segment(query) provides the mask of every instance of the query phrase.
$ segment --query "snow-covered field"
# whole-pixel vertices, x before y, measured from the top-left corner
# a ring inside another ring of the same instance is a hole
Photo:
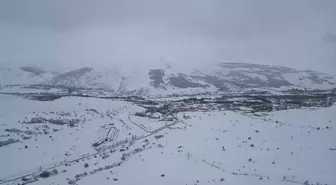
[[[336,106],[325,108],[290,110],[255,114],[243,112],[224,111],[192,112],[175,113],[176,120],[161,120],[162,116],[158,119],[135,116],[136,112],[141,112],[145,109],[129,102],[89,98],[65,97],[52,101],[40,102],[7,95],[0,95],[0,141],[11,139],[17,142],[0,147],[0,184],[23,184],[27,183],[43,185],[50,184],[78,184],[82,185],[127,184],[147,185],[194,184],[262,185],[305,184],[336,184],[335,172],[336,168],[336,132],[334,128],[336,121]],[[97,148],[91,145],[102,142]]]

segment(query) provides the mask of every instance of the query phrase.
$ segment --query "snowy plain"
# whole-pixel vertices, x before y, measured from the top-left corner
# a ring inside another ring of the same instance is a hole
[[[204,112],[200,111],[179,113],[175,115],[180,122],[152,120],[146,117],[135,116],[135,112],[140,112],[145,109],[130,102],[91,98],[65,97],[52,101],[41,102],[8,95],[0,95],[0,141],[4,141],[11,137],[19,142],[0,147],[0,184],[78,184],[82,185],[101,184],[136,184],[140,185],[155,184],[233,184],[252,185],[273,184],[277,185],[288,184],[336,184],[334,173],[336,169],[336,132],[334,128],[336,121],[336,106],[325,108],[311,108],[254,114],[246,112],[222,111],[215,110]],[[116,128],[119,132],[117,139],[112,141],[106,142],[101,145],[102,150],[92,147],[94,143],[104,140],[109,128]],[[52,124],[51,120],[55,119],[70,120],[78,120],[75,125],[63,124]],[[47,178],[38,178],[42,171],[56,169],[57,173]],[[43,123],[30,123],[30,119],[43,117]],[[113,143],[124,141],[126,139],[130,141],[113,148]]]

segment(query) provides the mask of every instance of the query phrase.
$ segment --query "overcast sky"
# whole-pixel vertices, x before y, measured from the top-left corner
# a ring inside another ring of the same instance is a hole
[[[149,65],[162,57],[173,64],[185,64],[191,66],[198,66],[207,65],[220,61],[227,61],[246,62],[287,66],[302,69],[313,69],[336,74],[336,0],[330,0],[167,0],[163,1],[159,0],[0,0],[0,61],[22,64],[65,65],[77,66],[98,64],[112,66],[118,61],[131,61]]]

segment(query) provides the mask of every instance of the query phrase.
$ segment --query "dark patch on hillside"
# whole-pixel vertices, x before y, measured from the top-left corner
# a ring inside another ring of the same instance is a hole
[[[152,80],[151,83],[152,86],[156,88],[160,87],[160,86],[164,85],[164,81],[163,78],[165,75],[165,71],[161,69],[154,69],[150,70],[148,74],[150,79]]]

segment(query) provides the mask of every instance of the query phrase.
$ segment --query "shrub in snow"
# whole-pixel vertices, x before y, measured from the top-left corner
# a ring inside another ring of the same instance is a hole
[[[39,123],[43,123],[47,120],[45,118],[39,117],[33,117],[35,118],[31,118],[31,120],[26,123],[29,124],[34,124]]]
[[[138,153],[142,151],[144,149],[138,148],[137,147],[134,151],[134,153]]]
[[[163,137],[163,135],[158,135],[154,136],[156,138],[154,139],[159,139]]]
[[[23,140],[27,140],[33,138],[30,136],[23,136]]]
[[[129,154],[123,153],[121,159],[122,160],[124,161],[125,160],[131,155]]]
[[[20,141],[17,139],[7,139],[9,140],[1,141],[0,142],[0,147],[1,147],[11,144],[18,142]]]
[[[109,155],[106,155],[102,156],[102,159],[105,159],[109,157]]]
[[[53,169],[51,172],[52,175],[58,175],[58,170],[57,169]]]
[[[47,171],[43,171],[45,172],[42,172],[39,176],[43,178],[47,178],[51,176],[51,172]]]
[[[147,115],[144,113],[138,112],[134,114],[136,115],[135,116],[141,117],[145,117]]]
[[[85,168],[89,167],[89,165],[90,164],[86,163],[84,165]]]
[[[20,180],[25,181],[29,181],[31,179],[26,178],[28,177],[24,177]]]

